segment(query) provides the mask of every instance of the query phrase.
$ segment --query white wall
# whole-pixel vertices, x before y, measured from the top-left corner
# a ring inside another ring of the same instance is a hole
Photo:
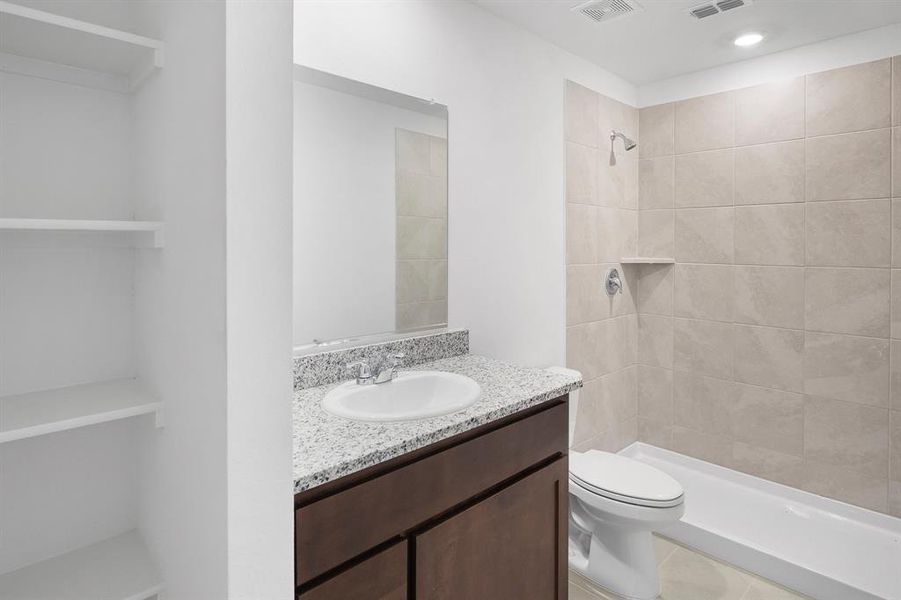
[[[293,64],[291,58],[292,6],[289,0],[271,0],[267,2],[226,2],[226,126],[227,168],[226,235],[227,245],[228,573],[228,600],[292,600],[294,596],[293,542],[294,538],[292,425],[293,374],[292,369],[292,100]]]
[[[351,2],[303,1],[295,3],[294,59],[296,63],[448,105],[449,115],[449,325],[470,328],[473,351],[529,365],[563,364],[565,347],[564,188],[564,79],[571,79],[634,106],[636,92],[630,84],[494,16],[469,2]]]
[[[638,90],[639,107],[644,107],[791,78],[803,75],[901,55],[901,23],[861,32],[760,57],[676,77],[640,86]]]
[[[307,345],[314,339],[330,340],[395,330],[395,256],[396,252],[395,159],[395,129],[401,128],[446,138],[447,123],[444,119],[307,83],[294,82],[294,257],[294,345]]]
[[[225,110],[225,7],[223,3],[154,1],[135,3],[137,32],[166,40],[166,66],[145,82],[134,99],[136,218],[165,221],[165,248],[139,254],[135,279],[138,371],[164,403],[166,427],[150,431],[143,446],[143,461],[137,468],[141,486],[140,527],[149,548],[159,565],[167,587],[160,600],[221,600],[227,597],[227,528],[225,199],[226,195]]]

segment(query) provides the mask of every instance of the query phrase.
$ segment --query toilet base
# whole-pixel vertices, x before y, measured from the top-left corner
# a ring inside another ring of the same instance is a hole
[[[569,548],[569,567],[597,585],[623,598],[630,600],[655,600],[659,594],[659,584],[658,569],[653,542],[653,537],[650,531],[632,531],[616,527],[610,527],[602,523],[596,523],[594,532],[589,536],[575,528],[571,528]]]

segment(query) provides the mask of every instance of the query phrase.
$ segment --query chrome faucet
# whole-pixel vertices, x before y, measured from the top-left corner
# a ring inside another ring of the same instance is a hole
[[[365,360],[358,361],[351,363],[346,366],[348,371],[355,377],[356,384],[360,385],[379,384],[392,381],[397,376],[397,369],[400,365],[400,362],[405,358],[405,354],[401,353],[393,353],[385,356],[376,363],[375,369]]]

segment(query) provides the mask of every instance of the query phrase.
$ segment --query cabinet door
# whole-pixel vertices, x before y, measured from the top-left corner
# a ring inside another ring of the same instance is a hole
[[[417,600],[565,600],[567,596],[567,527],[568,495],[567,482],[568,468],[567,457],[556,461],[415,537],[415,583]]]
[[[297,600],[407,600],[407,541],[402,541],[375,555],[311,589],[297,596]]]

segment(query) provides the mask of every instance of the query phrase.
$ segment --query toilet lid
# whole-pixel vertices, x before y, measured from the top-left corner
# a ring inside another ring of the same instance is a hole
[[[593,492],[608,498],[642,506],[665,507],[675,506],[681,503],[684,489],[674,478],[656,468],[633,459],[602,451],[591,450],[585,453],[571,452],[570,457],[570,476],[577,484]]]

